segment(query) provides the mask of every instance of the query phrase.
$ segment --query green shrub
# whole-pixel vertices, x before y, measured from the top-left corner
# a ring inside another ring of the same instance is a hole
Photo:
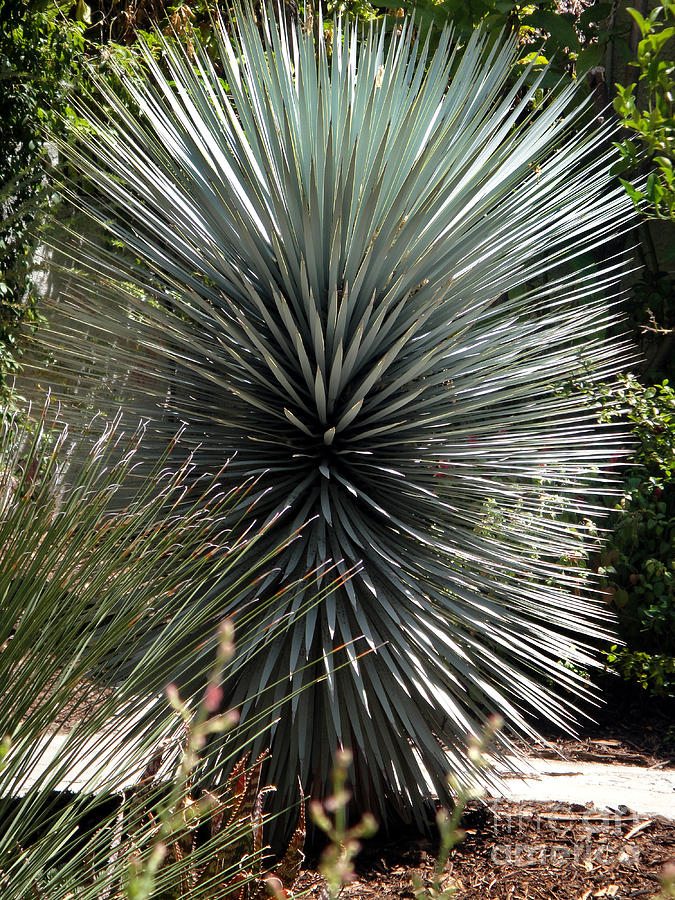
[[[629,421],[636,444],[630,467],[623,473],[624,483],[623,493],[617,505],[611,538],[601,557],[599,571],[605,584],[605,595],[618,613],[621,637],[626,641],[626,648],[612,648],[607,662],[628,679],[635,680],[655,693],[672,693],[675,689],[675,391],[667,381],[651,386],[642,385],[635,376],[626,376],[618,385],[605,393],[605,402],[618,404]],[[620,414],[606,406],[605,420],[612,419]]]
[[[174,845],[193,846],[193,797],[203,792],[204,776],[192,757],[198,748],[211,774],[213,748],[204,747],[204,736],[228,722],[215,720],[212,694],[235,661],[215,633],[222,603],[215,597],[197,610],[191,603],[217,571],[223,573],[247,555],[252,565],[244,581],[223,579],[222,589],[235,595],[260,573],[266,555],[254,556],[257,532],[234,531],[229,520],[238,492],[223,492],[217,476],[192,477],[192,458],[181,453],[179,440],[164,448],[148,481],[135,478],[135,462],[147,435],[142,428],[126,435],[118,418],[94,446],[72,439],[47,406],[33,432],[14,415],[0,418],[0,816],[0,890],[3,900],[94,900],[118,896],[139,855],[145,862],[163,841],[167,854],[156,880],[181,897],[178,887],[193,879],[191,898],[217,896],[202,867],[213,864],[222,875],[222,889],[235,874],[239,885],[256,881],[260,854],[253,845],[251,821],[239,809],[242,792],[230,785],[214,792],[207,816],[211,838],[181,857]],[[210,684],[205,701],[198,692],[179,705],[185,719],[178,722],[165,700],[165,687],[172,678],[182,680],[191,660],[190,629],[209,635],[199,682]],[[255,635],[248,634],[243,612],[237,641],[242,652],[255,656]],[[173,785],[160,830],[154,810],[164,808],[168,785]],[[257,805],[256,784],[246,792],[246,804]],[[244,749],[231,741],[227,750],[236,759]],[[186,731],[193,732],[181,756]],[[213,657],[221,648],[214,674]],[[156,775],[162,756],[166,767]]]
[[[629,64],[639,71],[637,81],[626,85],[615,85],[617,93],[613,106],[632,136],[617,144],[623,159],[617,170],[647,167],[646,180],[638,186],[622,181],[632,199],[645,214],[667,219],[675,219],[675,112],[674,105],[675,79],[675,61],[664,57],[675,36],[675,1],[663,0],[644,17],[637,9],[628,8],[643,37],[638,44],[636,60]]]
[[[0,389],[6,374],[15,371],[21,348],[18,338],[22,324],[37,322],[39,314],[37,293],[31,279],[35,265],[36,241],[34,228],[53,201],[52,190],[45,177],[45,143],[50,132],[62,131],[61,117],[66,113],[69,95],[78,72],[78,61],[83,48],[82,32],[77,24],[61,22],[57,6],[40,0],[0,0],[0,123],[0,299]]]
[[[638,683],[641,687],[657,696],[666,696],[675,697],[675,657],[637,651],[624,647],[613,645],[607,653],[607,661],[610,667],[619,673],[627,681]]]

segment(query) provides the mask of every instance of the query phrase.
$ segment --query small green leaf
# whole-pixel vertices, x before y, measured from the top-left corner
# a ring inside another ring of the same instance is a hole
[[[538,10],[523,20],[524,24],[529,25],[548,33],[554,42],[563,47],[574,49],[579,45],[579,39],[574,27],[572,19],[562,14],[546,10]]]
[[[83,0],[77,0],[75,11],[75,17],[77,21],[82,22],[88,25],[92,24],[91,11],[91,7]]]
[[[631,7],[627,7],[627,11],[633,18],[638,25],[643,35],[649,32],[650,26],[645,20],[641,13],[635,9]]]
[[[603,60],[605,51],[603,46],[599,44],[592,44],[581,51],[576,61],[576,69],[577,77],[580,77],[593,68],[599,65]]]
[[[635,188],[630,183],[623,179],[619,179],[622,185],[626,191],[633,202],[637,204],[644,199],[646,195]]]

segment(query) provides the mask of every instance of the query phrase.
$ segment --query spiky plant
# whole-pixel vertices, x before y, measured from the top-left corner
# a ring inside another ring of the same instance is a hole
[[[158,897],[236,898],[256,876],[252,823],[223,791],[194,817],[204,777],[194,759],[183,777],[172,778],[184,741],[183,727],[163,695],[169,679],[183,676],[190,654],[189,633],[209,634],[209,649],[200,656],[202,682],[211,686],[198,715],[199,693],[180,707],[193,736],[188,753],[209,757],[197,740],[228,722],[213,720],[213,696],[229,657],[223,644],[216,677],[213,671],[220,609],[241,591],[236,578],[221,578],[229,596],[198,605],[193,602],[218,569],[223,577],[236,561],[240,575],[247,555],[252,564],[245,585],[264,569],[264,554],[250,555],[259,532],[232,531],[230,514],[240,492],[224,492],[216,476],[190,478],[193,462],[171,446],[156,461],[152,478],[138,484],[133,471],[144,440],[142,430],[126,435],[118,418],[88,450],[50,416],[48,406],[32,434],[11,415],[0,418],[0,893],[4,900],[124,900],[138,865],[144,878],[161,842],[168,856],[155,879]],[[246,615],[241,616],[238,639],[242,650],[261,640],[246,631]],[[163,755],[167,763],[154,780],[140,773]],[[200,819],[211,826],[211,837],[195,844],[194,830]],[[121,493],[126,494],[122,510],[114,508]],[[189,843],[189,856],[174,850]],[[173,806],[162,815],[168,794]],[[230,742],[229,753],[243,752]]]
[[[244,721],[271,698],[290,696],[322,672],[326,680],[296,695],[272,730],[272,777],[286,801],[294,795],[296,770],[309,790],[321,793],[328,780],[334,749],[344,744],[354,751],[356,803],[422,813],[428,796],[446,791],[445,774],[471,775],[472,763],[464,751],[485,713],[499,710],[513,730],[529,733],[528,712],[568,725],[575,715],[568,691],[584,694],[588,685],[559,661],[591,665],[589,645],[609,624],[598,596],[582,592],[582,568],[559,566],[560,557],[581,559],[593,495],[606,487],[601,473],[621,442],[612,431],[599,429],[587,399],[565,389],[571,379],[607,380],[626,362],[629,350],[610,337],[622,262],[596,263],[608,241],[629,225],[630,202],[609,176],[611,126],[588,126],[589,105],[571,85],[541,107],[529,73],[512,81],[516,39],[492,45],[478,32],[459,50],[446,30],[433,54],[415,43],[415,27],[405,22],[393,34],[334,23],[330,51],[307,30],[265,19],[259,27],[243,9],[230,31],[219,23],[217,67],[195,40],[189,52],[160,36],[161,62],[141,46],[142,62],[117,74],[125,96],[92,74],[101,105],[79,110],[89,125],[60,151],[91,191],[70,187],[70,194],[112,242],[63,238],[62,249],[71,256],[46,342],[56,361],[51,379],[65,397],[108,409],[119,404],[150,417],[156,435],[183,419],[207,466],[231,458],[228,477],[258,476],[257,515],[275,523],[270,542],[308,523],[301,539],[286,549],[278,575],[261,585],[262,597],[331,560],[343,571],[359,571],[296,622],[290,633],[268,641],[264,659],[245,660],[227,686],[227,704],[243,706]],[[293,617],[305,596],[300,588],[278,600],[276,609]],[[349,664],[339,670],[330,651],[345,643]]]

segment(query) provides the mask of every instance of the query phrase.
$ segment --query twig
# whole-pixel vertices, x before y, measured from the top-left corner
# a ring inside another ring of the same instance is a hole
[[[632,838],[640,832],[644,830],[654,823],[654,819],[650,819],[638,824],[633,828],[624,836],[624,840],[628,840]]]

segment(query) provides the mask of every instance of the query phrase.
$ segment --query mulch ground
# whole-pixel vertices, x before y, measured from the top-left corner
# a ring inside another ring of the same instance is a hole
[[[539,731],[550,746],[521,744],[521,751],[542,757],[556,757],[561,752],[568,759],[662,768],[675,766],[675,700],[651,697],[639,687],[629,685],[614,678],[606,678],[603,693],[606,703],[594,712],[595,721],[588,720],[580,724],[577,737],[572,738],[543,723],[539,724]]]
[[[663,865],[675,857],[675,822],[657,818],[640,818],[630,813],[599,811],[589,807],[559,803],[514,803],[494,800],[486,807],[468,809],[464,821],[466,838],[452,850],[443,877],[443,887],[455,886],[455,900],[582,900],[594,898],[648,898],[658,892]],[[389,900],[414,897],[412,882],[414,875],[429,884],[436,854],[432,840],[407,835],[384,842],[370,842],[359,857],[356,880],[344,888],[340,900]],[[322,879],[314,870],[305,871],[297,888],[309,889],[308,897],[320,899]]]
[[[661,871],[666,863],[675,861],[675,795],[672,819],[640,816],[622,806],[615,810],[599,810],[578,804],[493,801],[467,808],[462,824],[466,837],[452,851],[443,876],[443,887],[455,887],[454,900],[594,900],[598,898],[651,898],[659,892]],[[675,766],[675,703],[649,699],[644,693],[621,690],[621,684],[605,708],[597,714],[598,722],[585,725],[573,739],[541,726],[548,745],[521,748],[534,755],[563,755],[568,759],[647,766],[662,770]],[[436,856],[434,839],[410,832],[378,837],[366,843],[356,863],[356,880],[344,888],[339,900],[413,900],[413,875],[428,885]],[[322,879],[313,866],[304,871],[297,887],[306,889],[311,900],[321,899]]]

